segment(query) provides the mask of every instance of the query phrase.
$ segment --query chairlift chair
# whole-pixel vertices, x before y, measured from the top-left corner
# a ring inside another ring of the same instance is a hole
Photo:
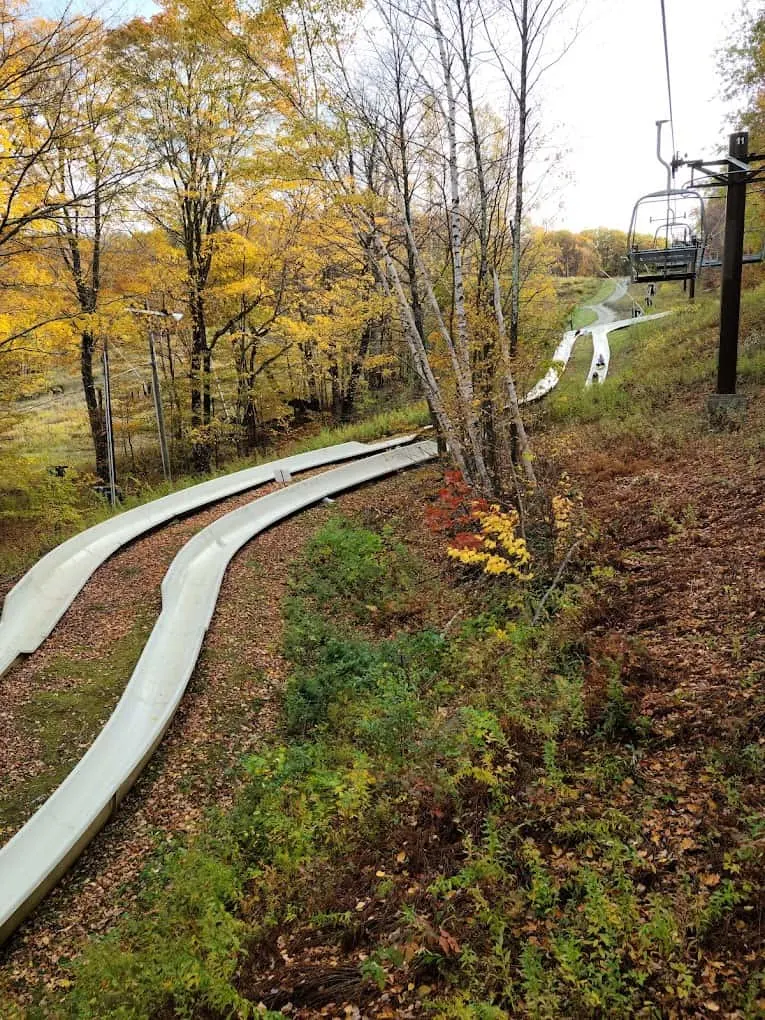
[[[650,283],[655,282],[696,280],[702,267],[705,244],[704,217],[704,204],[702,196],[693,189],[675,189],[651,193],[640,198],[634,206],[628,239],[628,253],[632,283]],[[638,241],[638,226],[640,214],[660,204],[664,207],[662,225],[656,230],[652,248],[641,247]],[[697,223],[689,223],[687,217],[677,218],[676,203],[690,201],[697,207]]]
[[[675,219],[666,221],[659,226],[654,234],[654,249],[673,247],[687,247],[693,244],[694,233],[689,224],[683,221],[679,222]]]

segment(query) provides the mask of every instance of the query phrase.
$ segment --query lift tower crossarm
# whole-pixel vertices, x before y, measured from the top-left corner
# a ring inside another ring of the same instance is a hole
[[[726,159],[714,160],[703,159],[683,160],[677,159],[673,160],[673,172],[683,166],[691,169],[691,181],[689,186],[696,188],[727,186],[732,180],[743,181],[747,184],[765,180],[765,166],[753,166],[757,163],[765,163],[765,154],[750,154],[743,160],[729,155]],[[696,181],[694,176],[695,172],[701,172],[707,180]]]

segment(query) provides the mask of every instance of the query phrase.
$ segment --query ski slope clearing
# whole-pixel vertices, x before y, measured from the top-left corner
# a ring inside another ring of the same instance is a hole
[[[531,403],[547,395],[556,387],[570,359],[577,340],[586,333],[591,333],[593,345],[593,354],[585,385],[588,388],[594,382],[602,383],[607,376],[610,363],[610,348],[607,337],[611,332],[643,322],[662,317],[666,312],[635,318],[617,320],[616,313],[609,303],[618,301],[626,294],[628,283],[627,279],[618,279],[613,293],[603,303],[582,306],[593,310],[598,318],[591,326],[578,330],[569,330],[565,332],[553,355],[553,364],[544,377],[535,384],[520,403]]]

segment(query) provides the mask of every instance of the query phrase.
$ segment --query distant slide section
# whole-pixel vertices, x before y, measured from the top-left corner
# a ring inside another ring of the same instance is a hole
[[[570,358],[575,343],[582,331],[569,330],[564,333],[563,338],[553,354],[553,365],[547,372],[543,378],[539,380],[520,403],[529,403],[537,400],[549,393],[557,384]]]
[[[617,278],[613,280],[614,288],[612,292],[600,303],[584,305],[583,307],[589,309],[595,313],[596,317],[596,321],[594,325],[602,325],[615,322],[617,319],[617,314],[612,305],[626,296],[628,290],[629,280],[626,278]]]
[[[592,337],[593,355],[585,384],[587,388],[594,382],[602,383],[606,378],[610,362],[610,348],[607,336],[613,331],[662,317],[666,312],[620,320],[616,320],[616,313],[609,303],[622,299],[627,293],[628,279],[614,279],[615,289],[603,303],[581,306],[590,309],[598,316],[596,322],[590,326],[565,332],[553,355],[553,364],[543,378],[539,380],[519,403],[523,404],[533,402],[545,396],[555,388],[569,361],[575,344],[579,337],[590,332]]]
[[[614,321],[604,324],[597,324],[590,327],[588,331],[592,334],[593,354],[585,386],[589,387],[595,382],[602,384],[608,373],[610,362],[610,348],[608,337],[610,333],[665,316],[669,312],[661,312],[634,318]]]
[[[4,942],[64,873],[110,817],[141,772],[168,727],[191,676],[215,608],[224,573],[234,554],[258,533],[326,497],[401,470],[420,465],[438,456],[434,442],[420,442],[363,459],[280,489],[227,514],[198,533],[179,551],[162,583],[162,611],[116,709],[93,744],[66,779],[36,813],[0,851],[0,943]]]
[[[277,470],[295,473],[370,454],[409,442],[414,437],[408,436],[372,444],[350,442],[295,455],[195,485],[117,515],[86,530],[59,545],[35,564],[6,595],[0,620],[0,677],[19,654],[29,654],[37,649],[53,629],[92,574],[118,549],[151,529],[206,505],[272,481]]]

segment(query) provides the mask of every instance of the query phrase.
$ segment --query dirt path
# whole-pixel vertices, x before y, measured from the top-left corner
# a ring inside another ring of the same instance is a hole
[[[582,307],[592,310],[597,316],[596,322],[591,325],[601,325],[610,323],[618,320],[619,316],[612,306],[614,304],[624,297],[627,292],[629,282],[627,278],[615,278],[612,282],[615,284],[614,289],[602,303],[585,305]],[[590,327],[585,327],[583,331],[586,332]]]
[[[58,962],[72,955],[83,937],[107,931],[133,900],[134,884],[151,853],[166,839],[194,831],[208,808],[229,804],[236,789],[236,765],[242,756],[255,750],[274,726],[286,668],[279,652],[282,628],[281,610],[289,567],[311,534],[334,510],[320,505],[259,536],[235,557],[224,580],[216,612],[197,668],[179,710],[158,752],[111,822],[0,955],[0,1000],[25,1002],[40,977],[53,986],[64,977]],[[116,569],[121,577],[128,562],[134,569],[137,589],[130,611],[144,609],[155,581],[155,613],[159,607],[158,585],[173,554],[200,525],[247,500],[239,496],[223,506],[151,536],[115,557],[95,576],[62,623],[37,656],[52,654],[47,647],[55,639],[64,647],[77,648],[88,628],[87,611],[98,593],[103,599],[112,589],[113,576],[100,574]],[[337,507],[357,510],[372,506],[377,514],[400,497],[400,480],[395,477],[338,498]],[[100,610],[115,636],[129,624],[126,612]],[[420,470],[407,473],[414,485]],[[145,564],[146,574],[136,569]],[[109,644],[105,637],[100,652]]]

